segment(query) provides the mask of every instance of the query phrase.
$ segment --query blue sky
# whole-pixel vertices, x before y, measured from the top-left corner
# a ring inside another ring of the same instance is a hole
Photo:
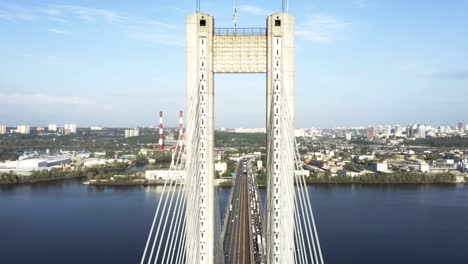
[[[81,126],[98,125],[127,127],[156,124],[159,110],[165,111],[167,125],[177,125],[179,110],[185,110],[185,48],[185,17],[194,12],[195,1],[142,0],[136,1],[112,0],[63,0],[59,1],[15,0],[0,0],[0,124],[15,125],[19,124],[44,125],[54,123],[74,122]],[[468,0],[439,1],[367,0],[291,0],[289,12],[296,17],[296,127],[326,127],[383,124],[423,123],[437,125],[468,121]],[[265,75],[216,75],[216,126],[221,127],[262,127],[265,121]],[[238,27],[263,27],[267,15],[281,9],[281,1],[261,0],[256,1],[238,0]],[[202,1],[202,10],[215,16],[217,27],[232,27],[232,1]]]

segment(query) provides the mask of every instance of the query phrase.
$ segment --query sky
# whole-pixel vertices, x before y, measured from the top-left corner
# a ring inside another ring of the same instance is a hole
[[[0,124],[14,126],[21,124],[44,126],[50,123],[76,123],[81,127],[96,125],[111,127],[129,127],[157,124],[159,111],[165,111],[165,126],[177,126],[178,112],[185,109],[185,18],[195,11],[196,1],[142,0],[135,1],[117,0],[0,0]],[[389,124],[407,124],[454,125],[458,122],[468,122],[468,0],[411,0],[290,0],[289,13],[296,17],[296,127],[325,127]],[[215,75],[215,121],[217,127],[265,127],[265,76],[261,74]],[[265,27],[266,16],[281,10],[281,1],[263,0],[237,0],[238,27]],[[216,27],[233,27],[233,1],[201,0],[201,11],[214,15]]]

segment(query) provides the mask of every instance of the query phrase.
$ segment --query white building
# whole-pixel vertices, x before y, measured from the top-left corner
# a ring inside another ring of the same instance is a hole
[[[186,171],[184,170],[146,170],[145,173],[145,177],[146,179],[151,181],[158,180],[185,180],[186,176]]]
[[[373,162],[371,165],[372,169],[377,172],[388,172],[388,168],[387,163],[383,162]]]
[[[402,127],[398,126],[397,125],[394,129],[394,136],[399,138],[404,137],[404,129]]]
[[[416,132],[415,138],[416,136],[416,138],[420,138],[422,139],[426,138],[426,126],[424,125],[418,125]]]
[[[236,128],[234,131],[237,133],[266,133],[266,128]]]
[[[99,131],[103,130],[103,127],[99,126],[94,126],[90,127],[90,130],[93,131]]]
[[[458,168],[460,171],[464,172],[468,172],[468,160],[466,159],[462,160],[458,163],[457,169]]]
[[[261,160],[257,160],[257,168],[259,169],[263,168],[263,161]]]
[[[30,134],[30,127],[27,125],[18,125],[16,131],[16,133],[25,134]]]
[[[419,165],[419,171],[425,173],[429,172],[430,171],[430,167],[429,164],[425,163],[426,162],[421,162]]]
[[[295,137],[305,137],[305,129],[301,128],[297,129],[295,129],[294,132]]]
[[[46,159],[47,165],[48,167],[61,166],[65,164],[67,164],[71,163],[71,157],[67,156],[55,156],[53,157],[49,157]]]
[[[140,136],[139,135],[139,129],[126,129],[125,132],[125,138],[136,137]]]
[[[108,162],[104,159],[86,159],[88,160],[84,161],[83,166],[86,167],[91,167],[100,165],[104,165]]]
[[[219,175],[221,175],[225,173],[227,169],[227,164],[224,162],[216,162],[215,165],[215,171],[218,172]]]
[[[57,125],[55,124],[49,124],[48,127],[48,131],[52,132],[56,132],[57,130]]]
[[[14,161],[8,161],[4,163],[0,164],[0,166],[7,168],[14,168],[27,169],[25,168],[34,169],[52,167],[70,163],[72,159],[68,156],[55,156],[43,158],[28,158],[34,156],[32,155],[29,156],[21,156],[18,160]]]
[[[64,125],[64,129],[65,131],[69,130],[70,131],[68,132],[73,134],[77,132],[77,125],[75,124],[66,124]]]
[[[374,160],[375,158],[376,157],[372,154],[368,154],[364,155],[359,155],[358,158],[360,160]]]
[[[8,168],[17,169],[17,168],[24,169],[32,169],[47,168],[47,160],[43,159],[23,159],[25,160],[8,161],[4,163],[3,162],[0,166],[4,168]]]
[[[445,162],[447,165],[454,165],[455,164],[454,159],[446,159]]]
[[[352,138],[352,133],[345,133],[345,139],[347,140],[351,140]]]
[[[7,127],[4,125],[0,125],[0,134],[6,134],[7,132]]]

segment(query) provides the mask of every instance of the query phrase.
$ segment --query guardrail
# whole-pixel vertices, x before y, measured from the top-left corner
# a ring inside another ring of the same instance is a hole
[[[266,32],[266,28],[215,28],[214,31],[214,35],[266,35],[267,31]]]

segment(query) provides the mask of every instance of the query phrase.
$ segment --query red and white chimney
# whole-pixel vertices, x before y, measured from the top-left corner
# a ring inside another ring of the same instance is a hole
[[[160,115],[159,136],[159,150],[162,151],[164,150],[164,143],[163,126],[163,113],[164,112],[160,111]]]
[[[184,137],[183,132],[183,111],[180,111],[179,120],[179,147],[182,152],[183,149],[183,141]]]

